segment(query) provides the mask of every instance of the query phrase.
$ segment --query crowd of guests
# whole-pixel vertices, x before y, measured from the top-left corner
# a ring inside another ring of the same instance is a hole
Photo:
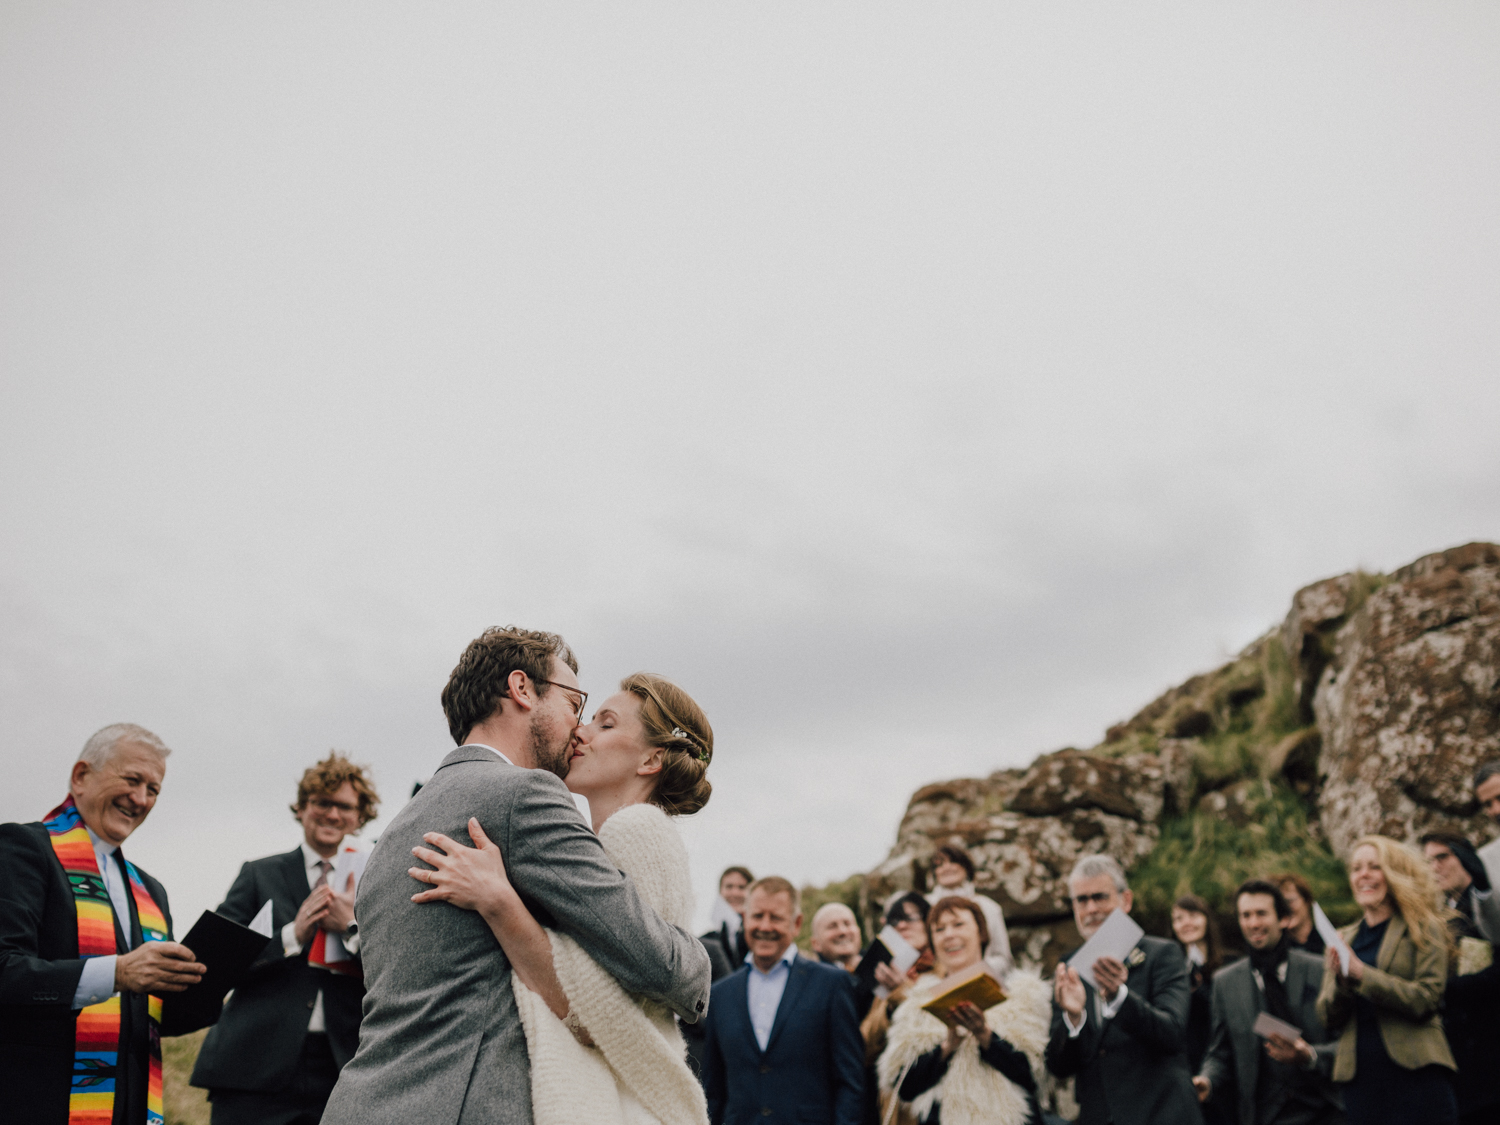
[[[705,1019],[681,1025],[713,1125],[753,1120],[862,1125],[1044,1125],[1055,1120],[1052,1092],[1071,1078],[1079,1125],[1307,1125],[1478,1122],[1500,1119],[1500,1089],[1486,1077],[1500,1059],[1500,970],[1490,954],[1500,932],[1500,840],[1478,851],[1459,829],[1428,831],[1414,847],[1375,834],[1358,839],[1345,859],[1358,918],[1325,944],[1309,884],[1294,872],[1269,873],[1241,884],[1232,903],[1245,955],[1229,960],[1208,901],[1188,893],[1171,908],[1171,936],[1146,936],[1121,959],[1101,957],[1083,974],[1064,959],[1045,983],[1034,968],[1015,965],[1000,905],[975,889],[975,862],[957,843],[938,848],[928,871],[929,889],[895,894],[880,916],[917,958],[901,968],[879,960],[868,973],[861,922],[846,904],[826,903],[810,918],[810,955],[799,952],[802,897],[791,881],[732,866],[721,875],[710,930],[699,937],[715,976]],[[0,827],[0,1075],[17,1121],[137,1124],[162,1120],[160,1036],[183,1032],[159,999],[200,980],[206,967],[175,941],[165,888],[126,860],[121,847],[154,807],[170,752],[152,732],[124,723],[96,733],[71,769],[66,799],[40,822]],[[363,991],[353,880],[334,876],[351,836],[374,817],[380,799],[364,770],[335,753],[304,772],[289,808],[301,837],[290,851],[245,863],[217,912],[271,938],[207,1035],[190,1081],[210,1091],[214,1123],[314,1124],[358,1042]],[[1077,931],[1085,941],[1134,900],[1123,868],[1108,854],[1083,857],[1066,881]],[[927,1006],[948,984],[980,971],[999,981],[1007,999],[984,1009],[968,1001],[935,1013]],[[1500,824],[1500,761],[1482,767],[1474,781],[1476,800]],[[1275,1018],[1285,1035],[1258,1026],[1261,1015]]]
[[[1316,923],[1314,891],[1298,872],[1272,872],[1241,884],[1232,903],[1245,955],[1228,958],[1209,902],[1194,893],[1181,896],[1171,908],[1171,937],[1143,937],[1123,961],[1102,957],[1092,965],[1092,984],[1063,959],[1048,986],[1031,970],[1014,967],[999,905],[974,889],[974,861],[957,843],[938,848],[930,867],[931,891],[895,894],[880,919],[921,955],[902,973],[881,962],[870,975],[859,920],[845,903],[826,903],[811,917],[808,958],[797,954],[793,939],[802,920],[798,892],[782,878],[757,879],[738,865],[724,872],[712,930],[700,936],[715,965],[714,1001],[692,1054],[708,1091],[712,1122],[790,1119],[857,1125],[1050,1124],[1061,1120],[1048,1093],[1070,1078],[1079,1125],[1428,1125],[1500,1121],[1500,1086],[1488,1079],[1500,1059],[1500,973],[1491,953],[1500,932],[1500,839],[1477,851],[1459,828],[1425,832],[1414,847],[1376,834],[1358,839],[1346,859],[1357,918],[1329,945]],[[1123,868],[1106,854],[1082,858],[1067,879],[1076,928],[1087,941],[1117,909],[1129,914],[1134,902]],[[1008,998],[985,1011],[966,1003],[938,1017],[925,1007],[947,980],[982,967],[1001,981]],[[1481,767],[1473,781],[1477,801],[1500,824],[1499,762]],[[811,982],[821,966],[826,980],[843,975],[845,988],[794,988],[799,972]]]

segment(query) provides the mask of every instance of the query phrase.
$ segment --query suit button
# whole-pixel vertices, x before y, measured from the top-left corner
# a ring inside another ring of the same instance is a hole
[[[309,1010],[313,1009],[315,1005],[315,1001],[309,1001],[306,1006]]]
[[[761,1112],[761,1116],[768,1117],[773,1114],[773,1109],[770,1107],[764,1107]]]
[[[768,1065],[763,1065],[759,1068],[761,1074],[766,1074],[770,1073],[771,1069]]]

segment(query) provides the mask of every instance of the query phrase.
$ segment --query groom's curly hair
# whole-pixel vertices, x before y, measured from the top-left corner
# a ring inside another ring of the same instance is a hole
[[[521,670],[536,684],[538,696],[547,694],[553,657],[560,659],[577,674],[578,662],[567,644],[559,634],[509,626],[489,628],[468,645],[440,695],[451,734],[457,744],[462,745],[472,730],[495,714],[508,691],[507,680],[512,671]]]

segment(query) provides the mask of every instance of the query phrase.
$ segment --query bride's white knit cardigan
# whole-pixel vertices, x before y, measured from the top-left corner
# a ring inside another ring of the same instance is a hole
[[[685,1045],[669,1009],[627,993],[567,935],[550,931],[555,969],[574,1013],[597,1046],[583,1048],[540,998],[512,975],[516,998],[527,1040],[532,1070],[533,1119],[536,1125],[578,1125],[582,1122],[627,1125],[705,1125],[708,1116],[702,1087],[687,1065]],[[656,806],[638,803],[615,812],[600,829],[600,840],[613,863],[632,878],[645,901],[667,921],[686,929],[692,922],[692,898],[687,851],[669,817]]]
[[[941,1081],[910,1104],[918,1119],[927,1120],[934,1105],[940,1105],[942,1125],[1021,1125],[1027,1120],[1028,1104],[1025,1092],[979,1058],[977,1043],[969,1036],[961,1040]],[[989,1029],[1026,1055],[1034,1077],[1040,1081],[1051,1016],[1051,990],[1033,971],[1013,970],[1004,981],[1008,999],[985,1012]],[[878,1077],[881,1089],[896,1089],[910,1064],[945,1041],[949,1028],[921,1006],[942,986],[942,980],[931,974],[918,981],[891,1020],[886,1047],[878,1062]]]

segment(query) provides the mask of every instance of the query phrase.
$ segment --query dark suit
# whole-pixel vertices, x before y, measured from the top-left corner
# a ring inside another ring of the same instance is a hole
[[[1077,1037],[1070,1037],[1061,1008],[1054,1004],[1050,1038],[1045,1055],[1048,1070],[1060,1078],[1076,1077],[1076,1094],[1080,1107],[1079,1125],[1199,1125],[1202,1119],[1192,1083],[1184,1042],[1190,995],[1187,963],[1178,943],[1145,936],[1127,959],[1127,997],[1113,1019],[1101,1020],[1094,988],[1084,982],[1086,1023]],[[1132,965],[1138,953],[1144,960]]]
[[[227,1091],[248,1091],[263,1095],[286,1091],[297,1082],[305,1048],[331,1052],[335,1070],[349,1061],[357,1047],[363,988],[361,980],[307,965],[308,947],[287,958],[279,933],[310,894],[304,853],[300,847],[291,852],[246,862],[217,912],[237,922],[247,925],[269,900],[272,904],[272,940],[234,991],[219,1020],[205,1039],[190,1080],[192,1085],[211,1089],[216,1105],[215,1118],[220,1118],[219,1104],[247,1100],[224,1097]],[[322,991],[327,1044],[308,1045],[308,1023],[318,992]],[[310,1110],[319,1115],[332,1082],[320,1097],[314,1090],[297,1101],[318,1101]],[[256,1119],[269,1120],[276,1113],[269,1105],[259,1108]]]
[[[1235,1086],[1238,1094],[1235,1116],[1243,1125],[1258,1125],[1265,1120],[1341,1121],[1342,1101],[1330,1078],[1336,1044],[1330,1043],[1315,1009],[1323,974],[1322,960],[1295,948],[1289,954],[1284,988],[1302,1038],[1317,1052],[1317,1064],[1311,1072],[1300,1073],[1293,1066],[1276,1064],[1265,1054],[1264,1041],[1251,1030],[1256,1017],[1267,1008],[1262,992],[1255,980],[1248,957],[1215,973],[1212,991],[1212,1018],[1209,1047],[1202,1069],[1215,1093]]]
[[[750,966],[745,966],[713,986],[706,1024],[704,1074],[710,1121],[715,1125],[739,1125],[753,1121],[774,1125],[779,1122],[807,1125],[860,1125],[864,1077],[864,1047],[854,1006],[852,979],[848,972],[799,956],[792,963],[764,1053],[760,1049],[750,1017],[748,998]]]
[[[35,1125],[66,1125],[78,1011],[72,1005],[85,962],[79,957],[75,900],[44,825],[36,823],[0,825],[0,1098],[4,1099],[5,1119]],[[147,996],[121,993],[121,1039],[114,1111],[116,1125],[141,1125],[145,1120],[149,1057]],[[166,893],[160,882],[137,868],[141,880],[165,918],[170,939],[172,923]],[[143,940],[134,900],[130,895],[131,949]],[[117,949],[124,953],[122,919],[116,918]],[[164,1014],[164,1032],[172,1033],[170,1003]]]

